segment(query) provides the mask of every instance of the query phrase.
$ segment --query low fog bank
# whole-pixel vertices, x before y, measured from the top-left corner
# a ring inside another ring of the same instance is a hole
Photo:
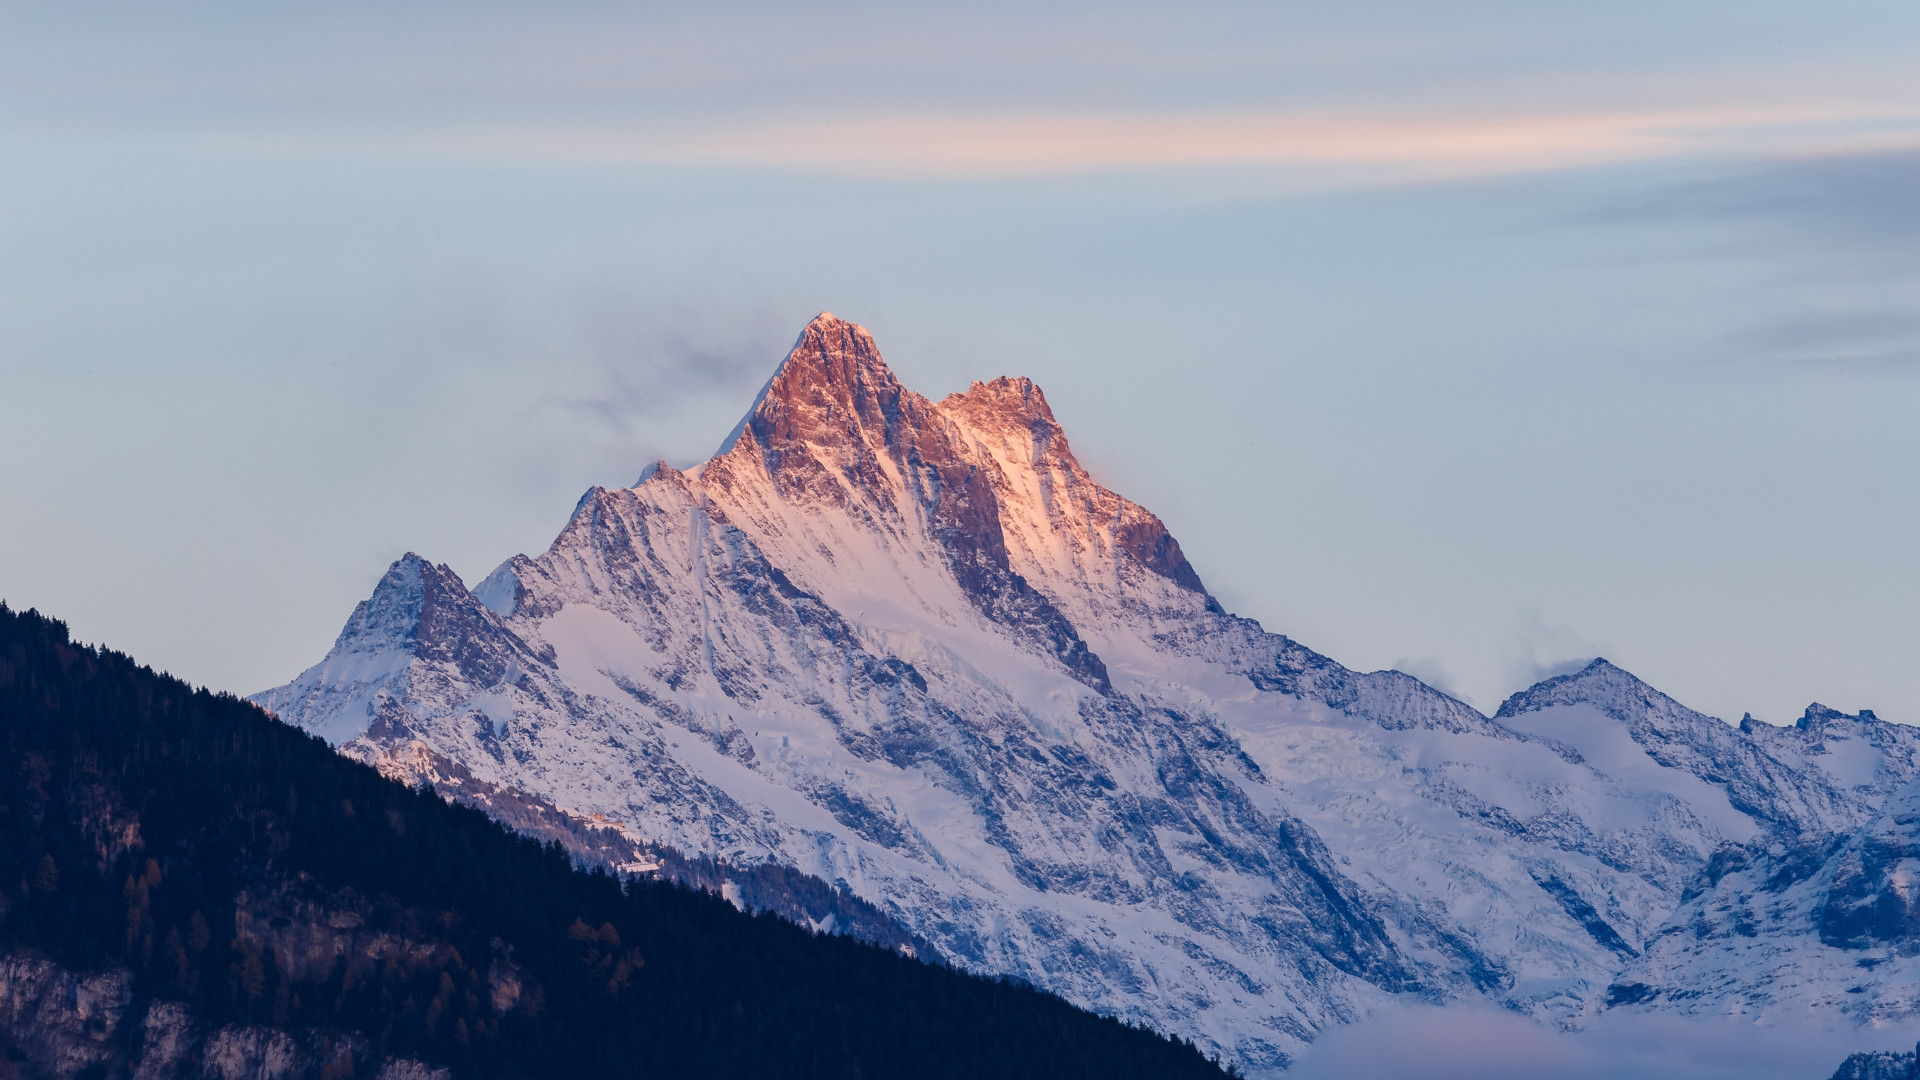
[[[1511,1012],[1483,1007],[1422,1007],[1389,1010],[1363,1022],[1328,1031],[1288,1074],[1288,1080],[1403,1080],[1414,1075],[1426,1080],[1534,1080],[1721,1080],[1827,1080],[1848,1054],[1865,1050],[1912,1050],[1920,1034],[1920,1022],[1870,1029],[1818,1024],[1760,1026],[1733,1018],[1691,1018],[1625,1013],[1604,1015],[1579,1032],[1562,1032]]]

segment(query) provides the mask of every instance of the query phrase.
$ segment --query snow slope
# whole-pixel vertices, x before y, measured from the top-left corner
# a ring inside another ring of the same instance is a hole
[[[1025,978],[1083,1005],[1196,1038],[1258,1073],[1282,1069],[1316,1033],[1398,997],[1482,997],[1568,1024],[1605,1007],[1669,1008],[1700,965],[1723,965],[1732,996],[1760,970],[1732,951],[1673,953],[1676,920],[1692,919],[1718,890],[1752,887],[1726,867],[1882,826],[1882,807],[1915,776],[1915,739],[1868,714],[1779,729],[1697,715],[1603,661],[1515,696],[1491,719],[1399,672],[1358,673],[1221,609],[1156,516],[1098,484],[1077,462],[1037,385],[1000,378],[935,403],[898,383],[864,329],[825,314],[811,322],[719,454],[685,473],[657,463],[630,489],[589,491],[546,553],[510,559],[471,591],[448,569],[411,554],[396,562],[321,663],[257,701],[370,761],[419,745],[490,790],[515,791],[693,856],[791,867],[855,894],[956,965]],[[1865,897],[1901,894],[1894,846],[1859,855]],[[1832,968],[1807,961],[1810,982],[1833,984]],[[1782,940],[1812,933],[1788,918]]]

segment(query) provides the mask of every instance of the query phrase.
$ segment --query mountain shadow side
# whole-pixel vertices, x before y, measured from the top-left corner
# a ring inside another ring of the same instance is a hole
[[[384,777],[240,699],[193,689],[117,653],[71,643],[64,623],[0,606],[0,1076],[180,1078],[210,1076],[407,1080],[508,1077],[1199,1077],[1224,1075],[1191,1045],[1081,1011],[1031,988],[969,976],[839,936],[816,935],[770,915],[747,915],[717,897],[665,882],[577,870],[564,848],[513,834],[478,811]]]

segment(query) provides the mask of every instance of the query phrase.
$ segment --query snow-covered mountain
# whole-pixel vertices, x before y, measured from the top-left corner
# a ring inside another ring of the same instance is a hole
[[[935,403],[899,384],[864,329],[824,313],[811,323],[717,455],[687,472],[656,463],[626,490],[591,489],[545,554],[513,557],[471,590],[451,571],[410,553],[395,563],[319,665],[255,700],[363,758],[504,811],[617,833],[630,849],[777,867],[819,878],[910,940],[965,968],[1018,976],[1089,1007],[1197,1038],[1259,1073],[1283,1068],[1319,1032],[1398,998],[1484,998],[1568,1024],[1606,1008],[1714,1008],[1696,987],[1765,1012],[1775,969],[1797,964],[1801,1003],[1920,1010],[1885,989],[1908,967],[1890,957],[1915,935],[1905,875],[1918,741],[1913,729],[1820,711],[1789,730],[1695,714],[1604,661],[1514,696],[1491,719],[1399,672],[1358,673],[1220,608],[1157,517],[1099,484],[1079,465],[1037,385],[1001,377]],[[1729,913],[1764,892],[1772,906],[1749,917]]]

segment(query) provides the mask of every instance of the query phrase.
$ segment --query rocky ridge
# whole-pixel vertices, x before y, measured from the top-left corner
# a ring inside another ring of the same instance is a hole
[[[474,790],[515,793],[576,819],[616,820],[634,842],[732,866],[781,866],[856,897],[948,963],[1024,979],[1092,1008],[1204,1041],[1255,1072],[1280,1069],[1320,1031],[1397,998],[1483,997],[1564,1024],[1607,1008],[1675,1008],[1681,968],[1668,952],[1716,889],[1751,887],[1743,867],[1805,849],[1832,858],[1916,773],[1912,729],[1823,711],[1789,730],[1702,717],[1603,661],[1515,696],[1490,718],[1400,672],[1359,673],[1222,609],[1157,516],[1098,484],[1078,463],[1037,385],[1000,378],[935,403],[899,384],[864,329],[824,314],[809,325],[719,454],[691,470],[651,465],[631,489],[590,489],[547,552],[510,559],[470,591],[451,570],[410,554],[395,563],[319,665],[255,700],[367,761],[423,760]],[[1885,847],[1858,848],[1854,906],[1882,904]],[[1764,971],[1722,950],[1726,994],[1760,993]]]

